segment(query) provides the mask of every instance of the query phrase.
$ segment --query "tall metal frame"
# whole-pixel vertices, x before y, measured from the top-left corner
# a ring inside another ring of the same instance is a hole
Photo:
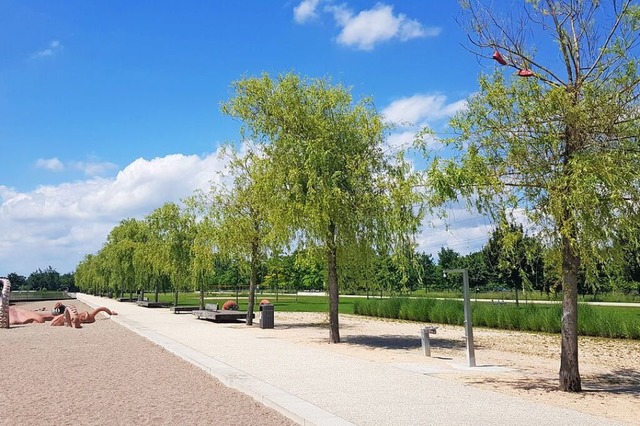
[[[463,277],[463,287],[464,309],[464,321],[466,338],[467,360],[469,367],[474,367],[476,366],[473,336],[472,320],[470,298],[469,282],[467,269],[448,269],[444,271],[445,274],[452,273],[461,273]]]

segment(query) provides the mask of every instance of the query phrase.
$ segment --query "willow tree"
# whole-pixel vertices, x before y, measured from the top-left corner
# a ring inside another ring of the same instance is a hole
[[[623,236],[633,244],[638,244],[638,235],[631,232],[639,219],[640,197],[639,101],[638,46],[640,11],[638,5],[629,0],[594,1],[572,0],[523,0],[520,12],[510,4],[502,9],[473,0],[461,2],[470,27],[470,50],[483,57],[495,59],[497,68],[492,74],[480,76],[478,92],[468,100],[468,108],[450,121],[455,135],[444,142],[454,153],[452,158],[435,158],[429,173],[432,201],[439,203],[462,195],[470,206],[499,218],[506,211],[519,210],[545,236],[562,281],[563,303],[559,388],[566,391],[581,391],[578,358],[578,313],[577,308],[579,271],[584,270],[588,279],[594,276],[599,266],[615,268],[623,258],[612,242]]]
[[[205,217],[196,223],[194,228],[195,234],[191,254],[192,258],[191,277],[195,288],[199,291],[200,305],[200,309],[205,309],[205,291],[208,287],[207,283],[209,282],[215,271],[215,249],[216,245],[215,241],[216,235],[215,228],[209,218]],[[187,202],[193,204],[193,198]]]
[[[136,277],[134,263],[134,256],[136,251],[139,247],[140,231],[139,233],[140,222],[134,219],[125,219],[112,229],[103,248],[103,252],[111,270],[110,281],[110,287],[118,294],[120,290],[127,290],[131,292],[136,289]]]
[[[276,232],[285,232],[297,245],[318,248],[325,260],[329,298],[330,342],[340,342],[338,309],[339,299],[339,268],[347,266],[347,262],[369,254],[374,250],[387,251],[398,241],[407,242],[410,238],[403,238],[415,231],[419,220],[412,206],[414,194],[408,168],[402,157],[389,158],[384,147],[385,125],[370,100],[355,101],[348,89],[340,85],[332,85],[327,79],[306,79],[291,73],[274,79],[267,75],[257,78],[248,78],[234,83],[235,96],[223,105],[223,112],[244,122],[242,137],[259,143],[268,162],[260,182],[270,196],[265,205],[267,215]]]
[[[103,248],[95,254],[87,254],[78,265],[74,275],[75,285],[83,291],[91,292],[95,295],[100,293],[104,289],[108,288],[111,272],[111,268],[108,266],[107,257]]]
[[[150,245],[154,251],[152,262],[155,268],[170,277],[174,290],[174,305],[178,305],[178,292],[190,289],[191,275],[191,256],[195,233],[195,219],[190,213],[181,210],[179,206],[174,203],[165,203],[162,207],[158,208],[148,215],[145,219],[149,226],[150,234]]]
[[[267,220],[266,209],[268,197],[260,183],[263,179],[265,162],[258,150],[247,145],[248,151],[242,155],[231,148],[224,151],[228,159],[229,184],[214,184],[208,193],[202,193],[196,196],[196,204],[204,208],[206,213],[205,220],[209,221],[216,249],[219,255],[231,260],[249,272],[249,294],[246,324],[253,325],[255,295],[258,282],[258,274],[268,246],[278,240],[271,232],[272,228]]]

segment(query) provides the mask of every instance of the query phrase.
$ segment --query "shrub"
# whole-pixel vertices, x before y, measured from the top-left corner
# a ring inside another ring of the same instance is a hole
[[[561,329],[562,305],[558,303],[550,304],[522,304],[518,306],[511,303],[494,303],[481,302],[472,304],[472,320],[474,325],[495,328],[552,333],[559,333]],[[459,325],[464,324],[464,313],[463,302],[458,300],[439,300],[424,298],[413,299],[403,298],[394,298],[390,299],[359,299],[354,304],[354,313],[362,315]],[[603,307],[580,304],[578,309],[579,321],[579,334],[600,337],[640,339],[640,317],[636,310],[613,307]]]

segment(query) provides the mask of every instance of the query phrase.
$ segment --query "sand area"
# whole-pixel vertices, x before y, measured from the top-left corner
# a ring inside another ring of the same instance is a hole
[[[278,425],[292,424],[290,420],[256,402],[250,397],[228,388],[202,371],[100,314],[96,323],[85,325],[81,330],[37,324],[17,326],[0,334],[0,357],[9,373],[0,378],[0,384],[8,397],[1,405],[3,414],[0,424],[41,425],[63,420],[81,424],[216,424],[220,423]],[[438,325],[437,334],[431,336],[431,358],[426,358],[421,348],[420,330],[425,324],[403,321],[385,320],[348,315],[340,315],[341,344],[328,344],[328,316],[321,313],[292,313],[276,312],[274,338],[368,360],[396,365],[422,363],[439,368],[438,377],[535,401],[567,408],[634,425],[640,425],[640,341],[587,338],[580,338],[580,365],[584,392],[575,394],[557,391],[560,345],[559,336],[474,328],[476,363],[480,368],[472,372],[459,366],[466,365],[464,329],[458,326]],[[30,309],[52,305],[53,302],[33,302],[18,305]],[[256,323],[250,331],[244,328],[240,332],[260,332]],[[75,306],[86,308],[82,303],[74,301]],[[488,366],[500,367],[498,372]]]
[[[214,424],[279,425],[294,425],[292,421],[241,392],[224,386],[219,381],[198,368],[166,351],[162,348],[109,319],[108,315],[101,312],[94,323],[85,325],[80,329],[39,324],[16,325],[8,330],[0,330],[0,357],[6,373],[0,376],[0,386],[5,396],[0,403],[0,425],[47,425],[64,424],[87,425],[210,425]],[[53,307],[54,302],[29,302],[15,305],[25,308]],[[78,301],[72,301],[78,309],[91,310],[87,306]]]

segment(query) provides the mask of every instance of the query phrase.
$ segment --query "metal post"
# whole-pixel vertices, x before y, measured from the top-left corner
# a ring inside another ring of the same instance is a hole
[[[425,356],[430,357],[431,355],[430,346],[430,342],[429,329],[427,328],[422,328],[421,331],[421,336],[422,348]]]
[[[469,288],[468,269],[463,269],[463,281],[464,303],[465,329],[467,348],[467,358],[469,367],[476,367],[474,345],[473,338],[472,321]]]
[[[451,269],[443,271],[446,273],[461,273],[463,276],[463,287],[464,309],[464,316],[466,344],[468,367],[476,367],[473,337],[472,321],[469,284],[468,273],[468,269]]]

